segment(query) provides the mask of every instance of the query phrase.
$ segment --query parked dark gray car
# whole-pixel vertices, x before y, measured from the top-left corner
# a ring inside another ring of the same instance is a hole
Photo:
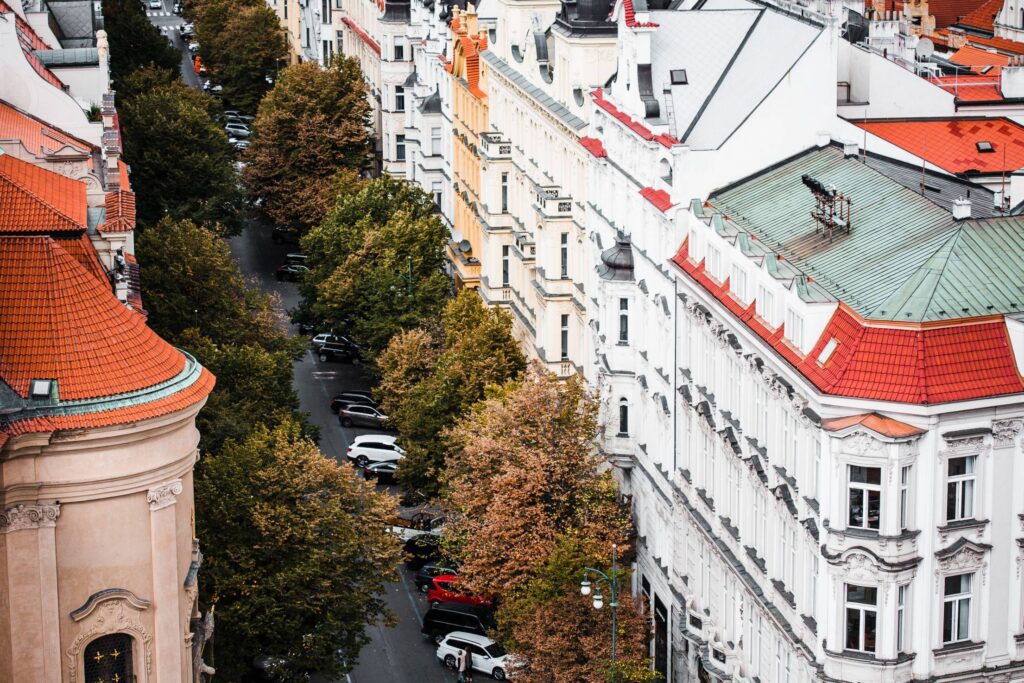
[[[338,413],[341,424],[347,427],[356,426],[361,426],[381,429],[386,428],[388,417],[372,406],[362,405],[345,405]]]

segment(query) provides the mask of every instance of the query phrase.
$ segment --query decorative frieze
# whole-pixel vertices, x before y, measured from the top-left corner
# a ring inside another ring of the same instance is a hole
[[[59,505],[31,504],[19,504],[0,513],[0,533],[7,533],[29,529],[37,529],[43,527],[54,527],[59,514]]]
[[[175,504],[177,495],[181,494],[183,489],[181,478],[156,487],[149,489],[147,496],[151,511],[155,511],[169,506]]]

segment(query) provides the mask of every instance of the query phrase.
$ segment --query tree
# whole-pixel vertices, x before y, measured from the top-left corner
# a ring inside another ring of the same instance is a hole
[[[378,388],[384,412],[395,422],[408,451],[400,466],[400,478],[406,493],[417,492],[432,495],[438,493],[438,476],[443,469],[446,449],[441,433],[450,427],[474,404],[484,398],[487,387],[500,385],[517,376],[525,369],[525,360],[517,343],[511,335],[511,320],[505,311],[485,306],[474,291],[465,290],[449,302],[437,325],[397,334],[377,362],[382,377]]]
[[[319,452],[313,444],[301,437],[296,424],[286,423],[272,430],[259,425],[244,442],[229,441],[221,451],[207,456],[200,462],[201,474],[195,484],[198,526],[206,554],[201,585],[206,603],[216,606],[217,624],[215,635],[218,678],[239,681],[253,656],[261,654],[279,658],[281,680],[302,680],[311,671],[339,677],[354,666],[360,649],[368,640],[364,627],[388,615],[383,595],[385,581],[393,580],[401,549],[385,528],[394,508],[393,500]]]
[[[157,333],[174,341],[186,330],[193,328],[216,343],[259,344],[272,351],[283,350],[298,352],[295,347],[287,342],[280,315],[275,310],[274,301],[269,295],[248,286],[224,239],[188,220],[177,221],[164,219],[138,235],[137,254],[144,267],[140,270],[143,301],[150,314],[149,324]]]
[[[147,226],[166,216],[177,219],[190,219],[205,225],[219,224],[226,233],[240,231],[243,196],[232,163],[231,150],[224,132],[211,117],[213,99],[188,87],[179,79],[161,86],[153,73],[138,74],[141,83],[133,83],[131,77],[126,80],[134,96],[120,104],[119,109],[125,157],[131,168],[133,185],[140,190],[137,199],[137,212],[140,225]]]
[[[224,101],[243,111],[253,112],[270,87],[269,77],[276,73],[280,62],[287,58],[287,41],[275,11],[264,3],[250,0],[204,0],[197,8],[196,36],[202,48],[203,60],[215,80],[222,85]]]
[[[598,472],[600,462],[593,441],[597,433],[597,403],[578,376],[564,381],[534,365],[521,380],[508,383],[499,393],[479,404],[446,435],[452,445],[442,479],[447,505],[456,515],[446,534],[469,586],[480,593],[513,596],[528,583],[555,549],[561,536],[577,537],[581,548],[609,550],[613,542],[626,549],[631,529],[629,513],[617,500],[617,488],[609,473]]]
[[[283,70],[273,88],[260,103],[249,148],[246,152],[247,167],[242,175],[251,194],[262,200],[262,209],[277,223],[306,229],[319,223],[331,207],[331,200],[336,193],[338,172],[357,171],[365,165],[369,146],[370,111],[365,84],[357,61],[351,58],[336,58],[328,69],[313,62],[292,65]]]
[[[148,19],[139,0],[103,0],[103,17],[110,44],[110,72],[112,80],[119,91],[124,79],[136,69],[150,65],[177,73],[181,67],[182,56]]]

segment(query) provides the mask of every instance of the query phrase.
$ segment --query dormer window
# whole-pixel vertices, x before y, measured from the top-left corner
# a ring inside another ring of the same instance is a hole
[[[995,151],[994,147],[992,143],[988,141],[980,141],[976,143],[976,147],[979,153],[994,153]]]
[[[53,380],[40,379],[42,380],[32,380],[30,388],[30,395],[32,399],[41,400],[50,398]]]

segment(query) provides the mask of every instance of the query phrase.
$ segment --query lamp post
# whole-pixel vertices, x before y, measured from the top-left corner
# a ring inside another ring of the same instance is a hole
[[[618,604],[617,545],[612,544],[612,565],[610,575],[596,568],[588,567],[584,569],[581,585],[581,594],[588,597],[594,589],[593,604],[594,609],[602,609],[604,605],[604,599],[600,589],[601,584],[605,584],[609,588],[610,598],[609,606],[611,610],[612,627],[611,642],[611,660],[613,681],[617,680],[616,661],[617,629],[616,617]],[[595,578],[591,582],[591,577]]]

